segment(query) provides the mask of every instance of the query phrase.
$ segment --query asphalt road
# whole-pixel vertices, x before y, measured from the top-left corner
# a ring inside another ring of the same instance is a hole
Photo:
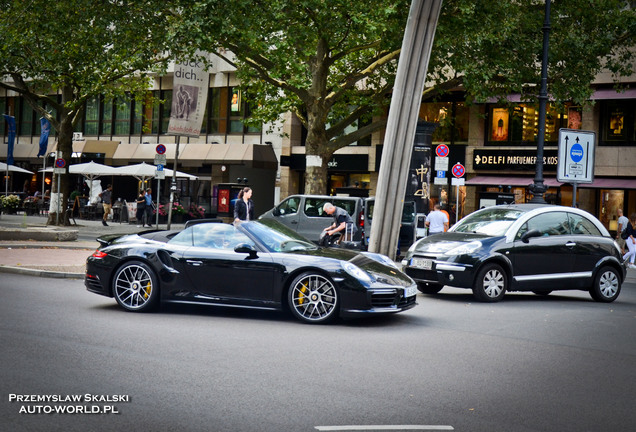
[[[302,325],[283,313],[201,307],[168,306],[153,314],[125,313],[117,307],[115,301],[86,292],[82,281],[35,278],[4,273],[0,277],[0,388],[0,430],[8,431],[206,431],[423,430],[488,431],[631,431],[636,423],[635,396],[636,368],[636,284],[625,285],[617,302],[609,304],[594,303],[586,292],[562,292],[544,298],[530,294],[510,294],[499,304],[476,304],[468,292],[445,288],[437,298],[418,294],[419,306],[400,315],[322,326]],[[118,413],[78,413],[106,408]],[[74,413],[44,413],[55,408]],[[34,403],[39,398],[55,399]],[[69,401],[77,395],[82,401]]]

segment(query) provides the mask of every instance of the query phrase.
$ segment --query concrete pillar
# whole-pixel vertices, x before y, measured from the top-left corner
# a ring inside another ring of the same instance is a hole
[[[442,0],[413,0],[411,6],[403,40],[394,89],[390,107],[379,174],[370,240],[369,250],[393,257],[396,251],[405,192],[415,134],[428,65]]]

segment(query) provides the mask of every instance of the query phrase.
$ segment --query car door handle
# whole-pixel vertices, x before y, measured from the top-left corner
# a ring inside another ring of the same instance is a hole
[[[200,266],[204,263],[202,261],[194,260],[187,260],[186,262],[191,265],[196,266]]]
[[[576,246],[576,243],[574,242],[568,242],[564,245],[567,247],[572,247]]]

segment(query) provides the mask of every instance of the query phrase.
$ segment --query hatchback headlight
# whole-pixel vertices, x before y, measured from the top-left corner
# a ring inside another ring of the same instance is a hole
[[[361,269],[356,265],[346,261],[341,262],[341,263],[344,270],[349,274],[355,278],[361,281],[369,284],[373,282],[373,280],[369,274]]]
[[[474,241],[469,243],[463,244],[448,251],[443,254],[449,256],[463,255],[470,254],[482,247],[482,243],[479,241]]]

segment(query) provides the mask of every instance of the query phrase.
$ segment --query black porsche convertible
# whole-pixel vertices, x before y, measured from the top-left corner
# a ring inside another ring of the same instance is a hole
[[[129,311],[145,311],[153,309],[161,302],[188,303],[279,310],[288,308],[297,319],[309,323],[324,323],[338,316],[344,317],[401,312],[416,306],[417,285],[386,256],[344,249],[319,247],[275,221],[251,221],[233,225],[211,221],[190,224],[180,232],[150,232],[120,236],[104,236],[97,239],[101,246],[87,259],[85,285],[90,292],[115,298],[119,305]]]

